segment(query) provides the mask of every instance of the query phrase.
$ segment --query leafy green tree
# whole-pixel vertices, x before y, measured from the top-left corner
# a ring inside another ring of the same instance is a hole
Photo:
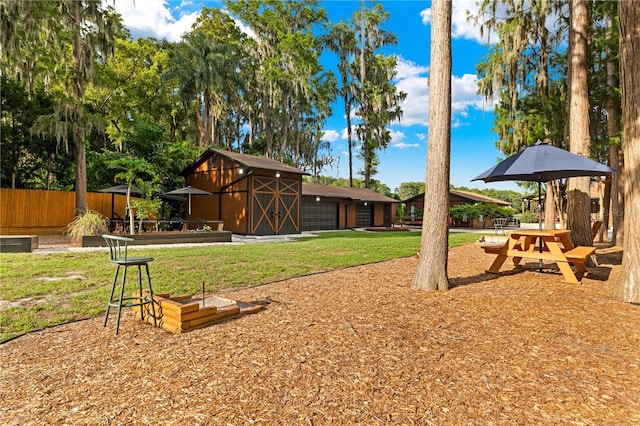
[[[184,101],[194,105],[199,134],[198,144],[202,148],[210,146],[231,148],[231,141],[223,142],[225,117],[231,114],[234,107],[238,105],[239,97],[245,85],[237,71],[241,67],[242,51],[239,45],[246,37],[241,33],[229,16],[218,9],[203,8],[201,13],[191,31],[185,34],[176,48],[168,74],[178,79],[178,90]]]
[[[31,133],[31,128],[39,115],[53,112],[53,105],[50,97],[38,90],[30,95],[27,90],[18,82],[3,75],[0,82],[1,104],[0,135],[1,166],[0,177],[2,187],[44,189],[65,189],[73,185],[73,158],[67,151],[57,149],[57,143],[54,138]]]
[[[406,200],[412,198],[425,192],[425,182],[402,182],[399,188],[396,189],[396,192],[400,200]]]
[[[180,98],[174,94],[173,88],[178,84],[167,76],[169,58],[175,50],[175,44],[150,38],[140,38],[134,41],[118,37],[115,46],[115,54],[104,63],[98,64],[98,73],[99,85],[90,85],[86,92],[87,101],[94,113],[102,116],[108,137],[113,143],[122,138],[122,132],[132,125],[131,114],[146,114],[152,116],[167,129],[167,139],[171,142],[190,139],[195,141],[197,137],[197,129],[191,116],[192,108],[187,108]],[[99,149],[103,146],[92,146],[93,149]]]
[[[131,201],[131,190],[133,185],[141,189],[145,186],[145,182],[153,181],[155,177],[154,169],[152,165],[143,159],[132,157],[124,154],[120,154],[107,163],[108,167],[116,171],[115,180],[124,182],[127,186],[126,199],[126,206],[128,217],[130,234],[133,235],[135,233],[133,208]],[[145,192],[145,198],[151,198],[151,193],[149,186]]]
[[[8,47],[7,53],[13,62],[17,62],[22,51],[30,49],[33,44],[51,46],[51,50],[59,54],[58,60],[62,63],[50,64],[58,69],[70,71],[65,76],[67,90],[59,93],[56,107],[53,114],[41,122],[40,130],[42,134],[53,135],[62,142],[72,141],[76,170],[75,182],[76,198],[76,214],[79,215],[87,211],[86,143],[87,128],[91,126],[85,115],[85,88],[95,75],[95,65],[97,57],[105,57],[112,53],[114,35],[120,28],[118,19],[111,8],[104,8],[100,0],[68,0],[48,1],[42,0],[26,1],[8,0],[2,9],[2,24],[10,23],[11,31],[2,31],[2,45]],[[71,49],[71,56],[62,53],[66,47]],[[19,19],[19,17],[29,17],[30,19]],[[31,19],[37,16],[41,19]]]
[[[394,121],[399,121],[402,116],[401,102],[406,98],[406,93],[398,92],[392,81],[396,75],[395,68],[398,60],[393,56],[386,56],[379,51],[386,46],[397,44],[397,36],[384,30],[382,26],[389,16],[381,4],[376,4],[369,10],[365,10],[363,1],[363,10],[355,12],[353,20],[360,27],[356,33],[360,42],[359,53],[352,65],[352,73],[355,77],[354,91],[355,99],[358,104],[356,114],[361,118],[361,122],[357,127],[357,133],[362,143],[360,155],[363,160],[363,169],[361,173],[365,182],[365,187],[370,187],[371,176],[377,173],[376,166],[378,162],[376,150],[386,148],[391,140],[390,132],[387,128],[388,124]]]
[[[294,152],[294,165],[311,171],[313,177],[317,178],[321,170],[326,166],[331,166],[335,159],[331,156],[330,143],[322,140],[324,123],[332,112],[331,104],[335,98],[336,90],[336,81],[333,73],[329,72],[312,79],[313,90],[305,109],[300,109],[300,121],[303,125],[293,130],[297,133],[294,139],[296,142]]]

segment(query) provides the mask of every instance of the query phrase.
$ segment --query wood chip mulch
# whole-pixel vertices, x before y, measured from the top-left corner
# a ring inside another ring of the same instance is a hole
[[[261,312],[177,336],[134,319],[130,311],[124,315],[118,336],[114,336],[113,321],[104,329],[101,317],[64,325],[25,335],[0,346],[0,425],[57,424],[130,424],[195,425],[204,424],[519,425],[640,425],[640,307],[615,300],[609,296],[618,279],[621,255],[619,248],[604,248],[598,252],[598,266],[578,285],[561,283],[561,274],[549,264],[541,274],[535,262],[526,264],[523,271],[498,276],[483,273],[493,260],[476,243],[450,249],[449,274],[453,288],[446,292],[426,292],[409,289],[418,258],[407,258],[302,277],[228,293],[223,297],[268,305]]]

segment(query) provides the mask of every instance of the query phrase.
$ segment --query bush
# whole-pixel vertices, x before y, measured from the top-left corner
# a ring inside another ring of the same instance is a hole
[[[89,210],[87,212],[75,218],[75,220],[68,225],[66,229],[66,234],[70,236],[72,240],[76,241],[81,239],[84,236],[95,236],[102,235],[108,232],[107,218],[97,212]]]
[[[525,212],[520,215],[520,222],[523,223],[533,223],[537,222],[537,219],[534,213],[530,212]]]

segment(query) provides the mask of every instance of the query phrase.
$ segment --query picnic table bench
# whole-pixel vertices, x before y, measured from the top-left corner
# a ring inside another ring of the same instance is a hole
[[[582,246],[574,247],[569,238],[570,230],[521,230],[509,232],[509,237],[503,245],[486,245],[482,246],[485,253],[497,255],[490,268],[485,272],[494,273],[500,273],[499,270],[508,257],[512,257],[514,266],[518,266],[522,258],[531,258],[543,260],[550,260],[555,262],[563,275],[564,281],[571,283],[580,283],[569,265],[572,264],[581,276],[587,272],[584,264],[589,257],[595,253],[596,247]]]

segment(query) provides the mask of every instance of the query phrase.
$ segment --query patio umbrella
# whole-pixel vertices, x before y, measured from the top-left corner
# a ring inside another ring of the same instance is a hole
[[[110,193],[112,194],[111,200],[112,202],[112,213],[111,217],[114,218],[115,215],[114,210],[114,194],[122,194],[126,195],[128,187],[128,185],[118,185],[107,188],[99,190],[99,192]],[[141,193],[139,189],[132,185],[131,188],[131,195],[135,194],[140,195]]]
[[[600,163],[540,141],[535,144],[506,159],[489,169],[472,180],[482,180],[486,182],[507,181],[529,181],[538,183],[538,210],[541,205],[541,183],[563,178],[586,176],[596,176],[609,175],[617,170]],[[539,216],[539,229],[542,229],[542,223]],[[542,244],[540,250],[542,251]]]
[[[563,178],[583,176],[596,176],[609,175],[617,170],[605,165],[548,144],[539,141],[516,154],[509,157],[478,176],[471,181],[482,180],[486,182],[505,181],[530,181],[538,183],[538,198],[540,206],[541,196],[540,189],[541,183]]]
[[[183,188],[167,192],[164,194],[173,195],[188,195],[188,214],[191,215],[191,199],[192,195],[213,195],[212,193],[196,188],[189,186]]]

